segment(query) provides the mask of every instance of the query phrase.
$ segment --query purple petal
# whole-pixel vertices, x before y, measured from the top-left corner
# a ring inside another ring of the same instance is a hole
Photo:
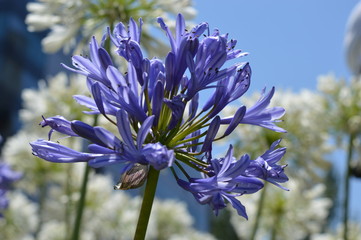
[[[177,46],[171,31],[170,30],[163,20],[163,18],[159,17],[158,16],[157,21],[160,25],[161,28],[166,32],[167,36],[169,39],[171,46],[173,54],[174,53],[177,51],[177,47],[175,46]]]
[[[232,190],[232,192],[243,194],[251,194],[256,192],[263,188],[264,185],[262,181],[256,178],[250,177],[240,176],[238,176],[232,180],[232,182],[237,183],[237,187]]]
[[[220,117],[218,116],[216,116],[212,121],[207,131],[208,131],[204,141],[204,143],[202,147],[201,152],[203,152],[210,151],[211,149],[212,143],[219,129],[220,125]]]
[[[156,85],[155,85],[152,101],[152,114],[155,116],[154,125],[157,125],[159,120],[162,107],[163,103],[164,93],[164,89],[163,84],[161,81],[157,81]]]
[[[101,74],[98,68],[88,59],[81,56],[74,56],[72,57],[73,63],[73,65],[83,71],[84,75],[87,75],[92,74],[92,76],[94,76],[98,79],[99,76],[101,76]]]
[[[116,91],[118,90],[118,87],[126,87],[127,85],[126,81],[122,74],[113,66],[109,66],[106,71],[106,75],[110,81],[113,89]]]
[[[102,142],[96,135],[94,131],[94,127],[91,126],[83,122],[76,120],[71,122],[71,128],[75,133],[81,137],[85,138],[92,142],[102,146],[107,147],[107,145]]]
[[[172,110],[172,117],[168,127],[169,130],[174,128],[182,119],[184,111],[185,105],[185,104],[182,100],[182,96],[178,95],[169,100],[168,99],[164,99],[164,103]]]
[[[95,100],[91,98],[86,96],[80,95],[74,95],[73,97],[77,102],[79,104],[87,107],[88,108],[93,110],[95,114],[96,113],[99,113],[98,109],[94,101]]]
[[[159,143],[152,143],[145,145],[142,151],[142,153],[145,157],[149,164],[152,166],[157,170],[159,170],[172,166],[173,163],[175,158],[174,156],[174,152],[173,150],[169,150],[163,145]]]
[[[126,162],[126,161],[121,155],[117,154],[107,154],[109,155],[105,155],[94,158],[88,162],[89,166],[96,168],[97,168],[113,164],[122,163]]]
[[[154,115],[150,116],[146,119],[145,120],[142,125],[138,132],[137,139],[137,145],[138,149],[141,149],[144,142],[149,132],[149,131],[153,124],[154,119]]]
[[[95,144],[90,144],[89,146],[88,144],[88,149],[91,153],[108,154],[112,154],[116,153],[116,151],[107,147],[105,147]]]
[[[139,43],[140,43],[140,39],[141,33],[140,29],[139,29],[137,24],[132,17],[131,19],[130,17],[129,26],[129,35],[131,39]],[[142,21],[143,20],[139,19],[140,25],[142,25]]]
[[[133,139],[128,118],[128,114],[123,110],[119,110],[116,115],[117,123],[118,130],[123,140],[126,144],[129,147],[135,150],[136,150]]]
[[[191,100],[189,110],[189,118],[192,119],[196,114],[198,109],[199,101],[199,94],[197,94],[199,93],[195,94]]]
[[[99,127],[94,127],[94,132],[101,142],[109,148],[114,149],[120,149],[122,148],[122,144],[121,142],[114,134],[107,130],[103,128]]]
[[[238,214],[248,220],[248,218],[245,207],[241,203],[241,202],[234,197],[230,195],[224,195],[224,199],[225,198],[229,201],[232,206],[232,207],[236,209]]]
[[[13,182],[19,180],[23,175],[23,174],[19,172],[13,171],[7,163],[1,162],[0,163],[0,190],[9,190]],[[1,210],[1,206],[0,208]]]
[[[174,75],[175,61],[175,54],[171,52],[170,51],[166,57],[165,62],[165,70],[167,74],[166,75],[166,90],[170,91],[171,90],[172,90],[174,84],[174,80],[175,76]]]
[[[224,135],[225,136],[229,135],[239,124],[241,120],[242,120],[244,116],[246,111],[246,107],[244,106],[243,106],[238,109],[233,117],[230,122],[230,123],[225,132]]]
[[[90,154],[76,151],[67,147],[61,145],[57,143],[52,142],[43,140],[39,140],[34,142],[30,143],[34,155],[45,160],[52,162],[64,163],[75,162],[86,162],[95,157],[99,156],[100,155],[94,154]]]
[[[221,177],[220,178],[226,173],[227,170],[228,172],[229,167],[233,161],[233,149],[232,145],[230,145],[226,155],[223,161],[223,163],[221,169],[217,173],[217,177]]]
[[[59,116],[57,116],[46,118],[43,117],[43,121],[39,124],[43,127],[47,126],[51,127],[51,130],[49,131],[48,140],[50,140],[52,132],[55,131],[71,136],[78,136],[71,128],[71,122],[64,118],[64,117],[57,115]]]
[[[93,36],[89,45],[90,53],[90,57],[95,64],[99,67],[101,66],[101,64],[98,57],[98,52],[99,46],[94,36]]]
[[[177,45],[179,45],[183,36],[185,33],[185,21],[183,16],[181,15],[183,14],[179,14],[177,15],[176,26],[176,41]]]
[[[102,96],[99,84],[98,82],[95,82],[91,87],[92,94],[95,102],[98,109],[101,114],[105,115],[105,112],[103,103]]]
[[[113,66],[113,63],[110,56],[107,51],[103,48],[99,48],[98,51],[98,53],[101,69],[106,69],[110,66]]]

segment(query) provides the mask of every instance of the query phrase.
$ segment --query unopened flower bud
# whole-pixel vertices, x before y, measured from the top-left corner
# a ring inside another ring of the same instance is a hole
[[[148,166],[146,165],[139,164],[137,163],[129,170],[124,173],[121,177],[119,181],[115,186],[114,184],[114,190],[123,190],[134,189],[142,186],[144,183],[147,177],[148,171]]]

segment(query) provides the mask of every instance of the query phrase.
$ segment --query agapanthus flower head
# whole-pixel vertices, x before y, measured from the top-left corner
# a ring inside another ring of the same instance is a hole
[[[93,37],[89,45],[89,57],[79,56],[72,57],[74,67],[64,66],[69,70],[86,76],[87,82],[91,97],[79,95],[74,96],[76,101],[90,109],[87,114],[102,115],[117,127],[117,134],[99,126],[92,126],[80,121],[70,121],[59,116],[43,119],[42,126],[50,126],[51,132],[56,131],[71,137],[80,137],[90,142],[87,153],[73,150],[51,141],[39,140],[31,143],[34,154],[50,162],[86,162],[93,167],[100,167],[112,164],[123,164],[121,174],[128,174],[126,179],[131,179],[135,172],[146,178],[145,172],[148,167],[158,171],[168,168],[179,168],[187,178],[189,182],[181,179],[173,172],[181,186],[192,193],[201,204],[210,204],[216,213],[230,202],[242,216],[247,217],[244,206],[234,197],[244,194],[256,192],[263,187],[263,182],[256,178],[274,182],[286,181],[284,174],[276,164],[284,154],[284,149],[275,149],[277,142],[261,158],[270,166],[264,171],[251,171],[258,160],[250,160],[249,155],[244,155],[237,162],[233,155],[233,151],[231,146],[225,158],[212,158],[212,144],[228,135],[240,124],[252,124],[282,132],[275,124],[284,112],[284,108],[267,108],[274,92],[274,88],[253,107],[241,106],[233,116],[226,118],[220,116],[222,109],[235,100],[241,97],[249,88],[251,76],[250,63],[244,62],[224,66],[231,60],[243,57],[247,54],[236,48],[236,40],[229,39],[228,34],[222,34],[217,30],[211,33],[207,23],[201,23],[187,31],[183,17],[180,13],[177,18],[175,35],[161,17],[157,21],[168,37],[170,44],[170,50],[164,61],[157,58],[147,59],[141,49],[142,19],[137,22],[131,19],[127,29],[123,23],[118,24],[112,32],[109,28],[103,40],[108,36],[116,48],[116,52],[127,64],[127,72],[121,72],[103,45]],[[204,174],[204,178],[200,179],[190,178],[182,166],[185,164]],[[199,99],[205,89],[213,89],[204,106],[199,106]],[[137,181],[133,180],[129,185],[138,187]],[[224,132],[219,129],[222,124],[227,125]],[[280,178],[274,175],[275,172],[281,174]]]

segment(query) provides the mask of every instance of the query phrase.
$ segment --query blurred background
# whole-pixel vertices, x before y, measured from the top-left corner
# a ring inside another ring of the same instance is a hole
[[[242,60],[250,62],[252,69],[251,87],[243,99],[227,109],[228,113],[234,112],[240,104],[251,105],[264,87],[276,86],[276,94],[271,105],[285,107],[287,112],[281,125],[289,132],[283,135],[249,127],[241,127],[229,140],[215,148],[220,155],[224,155],[225,146],[231,143],[235,145],[239,156],[246,152],[258,157],[276,139],[283,137],[282,144],[288,148],[284,161],[290,180],[287,186],[291,192],[264,190],[254,196],[241,196],[240,200],[247,208],[250,221],[244,221],[230,207],[215,218],[208,206],[200,206],[191,195],[178,187],[170,173],[164,173],[157,194],[158,200],[150,228],[149,239],[291,239],[346,239],[361,239],[361,137],[361,6],[357,0],[342,1],[311,0],[247,1],[232,0],[220,2],[215,0],[149,1],[113,0],[92,1],[72,0],[67,1],[57,0],[28,1],[24,0],[0,0],[0,126],[2,162],[23,175],[7,193],[8,204],[4,204],[3,216],[0,220],[0,239],[68,239],[81,181],[82,165],[68,166],[50,164],[31,155],[29,142],[47,135],[47,130],[37,128],[42,116],[64,115],[69,119],[80,119],[82,108],[72,101],[71,96],[86,91],[83,78],[71,75],[59,63],[71,64],[71,55],[83,53],[92,34],[100,39],[106,26],[112,26],[117,22],[142,17],[145,21],[143,43],[149,56],[165,56],[166,36],[156,29],[156,17],[161,16],[171,21],[180,10],[191,25],[208,21],[211,30],[215,28],[237,40],[237,46],[250,54]],[[113,193],[112,186],[118,179],[117,169],[105,169],[103,174],[94,174],[90,188],[84,220],[83,239],[120,239],[131,239],[140,203],[139,190]],[[79,143],[69,142],[74,147]]]

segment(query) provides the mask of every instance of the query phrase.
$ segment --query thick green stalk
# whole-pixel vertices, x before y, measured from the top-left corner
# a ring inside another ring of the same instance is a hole
[[[148,174],[147,181],[143,198],[143,200],[138,220],[136,231],[134,236],[134,240],[143,240],[145,237],[149,220],[152,207],[155,194],[158,180],[159,176],[159,171],[156,170],[151,166]]]
[[[343,221],[344,227],[343,238],[344,240],[348,240],[348,222],[349,202],[349,195],[350,175],[350,165],[352,157],[353,151],[353,143],[354,135],[350,134],[349,138],[346,165],[346,169],[344,181],[344,192],[343,211]]]
[[[266,196],[267,183],[266,183],[261,193],[260,199],[258,201],[258,206],[256,215],[255,222],[253,226],[250,238],[250,240],[254,240],[256,236],[260,221],[261,221],[262,212],[264,207],[265,196]]]
[[[82,219],[83,212],[85,205],[85,200],[87,189],[88,178],[90,170],[90,168],[86,163],[85,168],[82,183],[80,197],[78,204],[76,218],[72,235],[72,240],[78,240],[80,236],[81,223]]]

